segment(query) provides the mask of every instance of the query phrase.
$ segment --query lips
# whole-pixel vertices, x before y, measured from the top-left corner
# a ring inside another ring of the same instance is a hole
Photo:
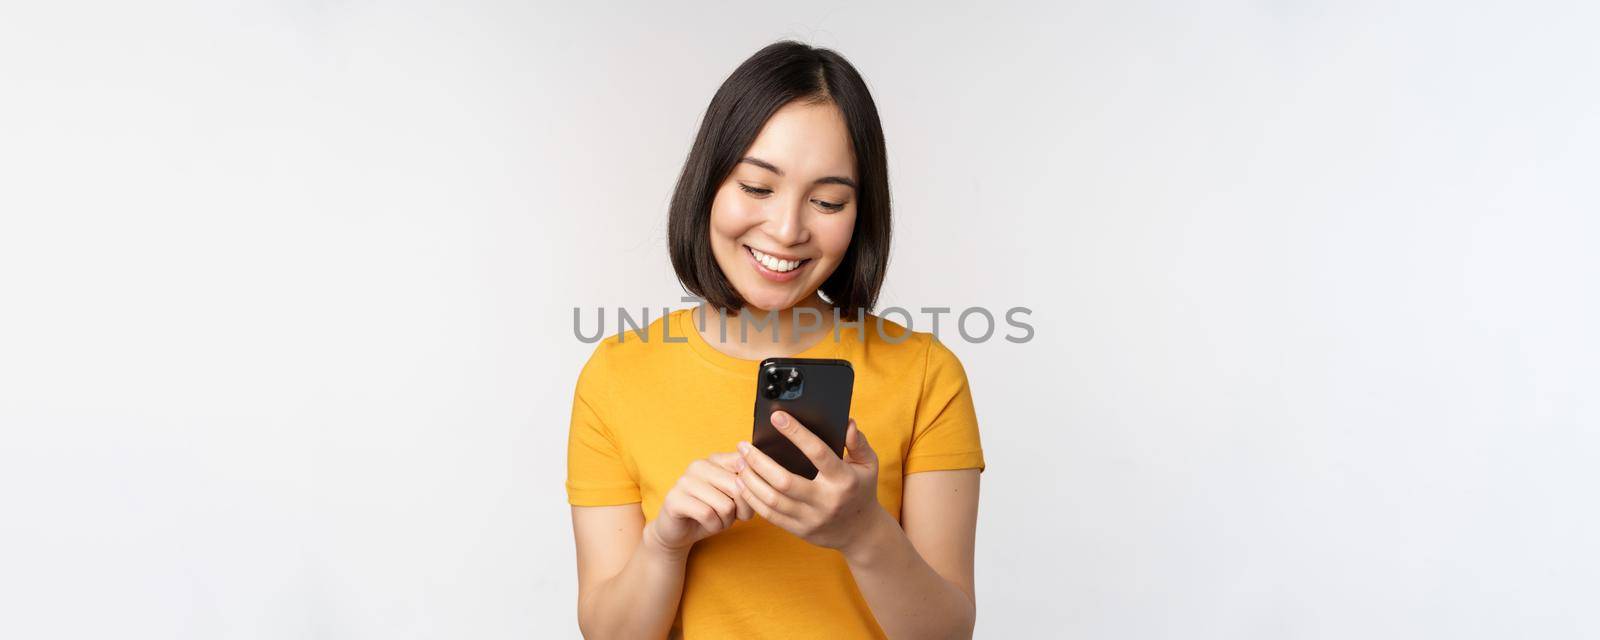
[[[810,259],[795,259],[791,260],[782,258],[762,252],[746,245],[746,248],[759,263],[771,270],[775,272],[782,273],[793,271]]]
[[[786,282],[796,278],[813,260],[809,258],[795,259],[785,259],[770,255],[745,245],[746,253],[756,271],[766,279],[776,282]]]

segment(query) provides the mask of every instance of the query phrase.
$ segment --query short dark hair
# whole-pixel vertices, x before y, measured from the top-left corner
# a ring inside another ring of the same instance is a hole
[[[710,102],[675,189],[669,208],[668,237],[671,262],[684,289],[717,308],[736,312],[746,304],[716,263],[709,242],[710,208],[717,191],[774,112],[795,100],[834,104],[841,111],[850,136],[856,164],[856,216],[851,243],[840,265],[819,288],[822,294],[848,317],[873,308],[885,276],[890,246],[891,208],[884,137],[878,113],[866,84],[855,68],[837,52],[792,41],[781,41],[765,47],[743,62],[722,84]]]

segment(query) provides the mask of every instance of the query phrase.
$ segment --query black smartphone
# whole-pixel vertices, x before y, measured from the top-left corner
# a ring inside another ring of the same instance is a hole
[[[849,419],[854,375],[849,361],[833,359],[769,358],[761,362],[758,372],[752,444],[791,472],[809,479],[815,479],[817,470],[805,454],[771,424],[771,413],[780,410],[787,412],[821,439],[838,457],[843,455]]]

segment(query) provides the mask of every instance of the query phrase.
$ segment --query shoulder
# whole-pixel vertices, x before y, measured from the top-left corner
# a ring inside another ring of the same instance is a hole
[[[623,327],[597,341],[580,373],[580,384],[587,380],[596,381],[609,378],[640,367],[653,359],[671,356],[667,351],[672,347],[682,346],[685,337],[684,330],[694,330],[686,315],[687,310],[680,309],[671,312],[664,316],[655,317],[643,328]]]
[[[859,331],[860,342],[865,356],[877,363],[891,364],[905,371],[916,371],[926,375],[930,372],[953,369],[958,372],[963,371],[959,357],[932,332],[914,330],[883,316],[867,313]]]

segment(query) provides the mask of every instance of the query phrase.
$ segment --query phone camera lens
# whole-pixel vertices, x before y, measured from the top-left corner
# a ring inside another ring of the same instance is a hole
[[[802,387],[802,375],[800,369],[793,367],[782,367],[774,365],[767,367],[762,370],[763,383],[762,388],[762,395],[769,399],[792,399],[799,396],[799,392]]]

